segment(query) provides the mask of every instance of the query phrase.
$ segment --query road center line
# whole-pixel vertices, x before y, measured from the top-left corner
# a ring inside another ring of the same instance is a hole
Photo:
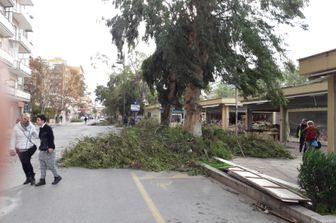
[[[137,176],[133,173],[131,173],[133,179],[137,187],[146,203],[152,214],[157,223],[165,223],[165,222],[159,211],[152,200]]]

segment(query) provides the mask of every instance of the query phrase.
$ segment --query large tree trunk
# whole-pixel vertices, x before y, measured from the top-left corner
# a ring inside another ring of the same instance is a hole
[[[184,130],[185,130],[195,136],[202,136],[201,119],[201,107],[199,104],[199,100],[201,92],[201,89],[197,87],[190,83],[189,83],[185,91],[184,98],[184,107],[186,114],[184,122]]]
[[[164,110],[161,116],[161,123],[165,125],[169,125],[170,124],[171,108],[172,105],[175,106],[177,105],[177,85],[176,81],[177,81],[175,73],[171,73],[169,76],[169,81],[166,98],[165,101],[162,101],[161,104]]]
[[[161,115],[161,124],[168,126],[169,126],[170,122],[170,113],[171,109],[170,109],[171,107],[169,103],[164,103],[166,104],[162,104],[162,106],[164,110],[162,114]]]

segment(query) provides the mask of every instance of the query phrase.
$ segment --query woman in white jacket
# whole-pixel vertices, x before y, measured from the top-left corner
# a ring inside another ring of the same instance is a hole
[[[32,142],[32,138],[38,138],[38,133],[34,125],[30,121],[30,115],[26,113],[21,115],[20,120],[15,126],[12,133],[10,145],[11,151],[11,155],[17,153],[21,162],[23,170],[26,176],[26,180],[23,184],[31,183],[31,185],[35,185],[35,174],[31,162],[31,158],[37,149],[36,145]]]

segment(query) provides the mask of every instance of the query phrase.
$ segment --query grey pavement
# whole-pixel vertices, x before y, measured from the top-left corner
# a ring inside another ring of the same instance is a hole
[[[253,205],[253,201],[245,196],[208,178],[201,176],[191,176],[175,172],[162,172],[158,173],[121,169],[105,169],[93,170],[78,168],[62,169],[63,182],[55,186],[49,184],[43,187],[22,186],[14,188],[6,192],[5,208],[1,208],[0,217],[1,222],[18,223],[22,222],[33,223],[55,223],[59,222],[66,223],[79,222],[83,223],[100,222],[150,223],[163,222],[179,223],[186,222],[213,223],[218,222],[223,223],[230,222],[234,223],[255,222],[261,223],[272,222],[285,222],[273,216],[257,211]],[[141,188],[136,184],[134,178],[137,178],[145,191],[145,195],[141,192]],[[147,202],[148,198],[153,202]]]
[[[176,172],[148,172],[124,169],[101,169],[93,170],[81,168],[60,168],[59,172],[63,179],[58,185],[51,185],[52,177],[49,170],[47,177],[47,185],[40,187],[22,185],[24,177],[20,164],[16,156],[8,159],[7,178],[3,190],[0,209],[0,222],[30,222],[34,223],[45,222],[55,223],[80,222],[142,222],[147,223],[156,222],[186,223],[193,222],[205,223],[248,222],[285,222],[274,216],[258,211],[254,204],[255,202],[246,196],[211,179],[203,176],[189,176],[185,174]],[[100,135],[112,131],[117,131],[114,127],[96,126],[86,126],[82,123],[70,123],[53,127],[59,156],[62,150],[79,138],[88,135]],[[300,163],[300,157],[294,160],[278,160],[269,161],[270,165],[265,165],[265,160],[256,160],[248,158],[241,159],[242,165],[254,165],[265,172],[276,172],[295,181],[295,171],[285,171],[289,166],[288,162],[293,162],[293,168]],[[39,173],[36,153],[33,161],[38,179]],[[234,162],[240,161],[239,157]]]
[[[234,163],[260,172],[261,173],[286,181],[293,184],[298,184],[297,179],[299,173],[298,169],[302,163],[302,155],[304,154],[299,152],[299,143],[294,141],[286,143],[287,150],[293,155],[294,159],[270,159],[246,157],[247,158],[239,157],[235,158],[231,161]],[[326,145],[321,148],[322,151],[326,152]]]
[[[118,130],[111,126],[94,126],[86,125],[82,122],[80,123],[66,123],[59,125],[51,125],[53,129],[55,137],[56,153],[56,157],[60,158],[61,155],[65,148],[67,148],[77,141],[85,136],[93,136],[102,135],[112,131],[114,132]],[[13,157],[7,157],[7,163],[0,163],[0,169],[6,169],[4,178],[6,179],[4,183],[1,184],[1,190],[5,190],[19,185],[24,181],[25,177],[19,160],[17,156]],[[37,180],[40,175],[39,163],[38,158],[38,150],[32,158],[32,164],[34,168],[36,175]],[[36,145],[39,145],[39,139],[32,139]],[[50,171],[48,171],[49,177],[51,177]]]

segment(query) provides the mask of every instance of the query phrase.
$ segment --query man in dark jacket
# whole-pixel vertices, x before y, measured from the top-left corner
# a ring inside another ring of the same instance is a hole
[[[302,148],[304,152],[305,152],[307,148],[306,149],[305,138],[305,133],[304,131],[307,127],[307,119],[302,119],[301,123],[298,125],[297,130],[297,136],[299,139],[300,144],[299,147],[299,151],[302,152]]]
[[[46,119],[45,115],[38,115],[37,118],[37,123],[40,127],[39,137],[41,142],[39,149],[40,150],[39,157],[41,173],[41,177],[39,182],[35,185],[38,186],[45,185],[46,183],[45,179],[46,175],[46,170],[49,169],[51,170],[54,177],[54,181],[51,183],[54,185],[58,183],[62,179],[60,175],[57,173],[55,159],[55,151],[54,136],[52,128],[48,125],[46,123]]]

